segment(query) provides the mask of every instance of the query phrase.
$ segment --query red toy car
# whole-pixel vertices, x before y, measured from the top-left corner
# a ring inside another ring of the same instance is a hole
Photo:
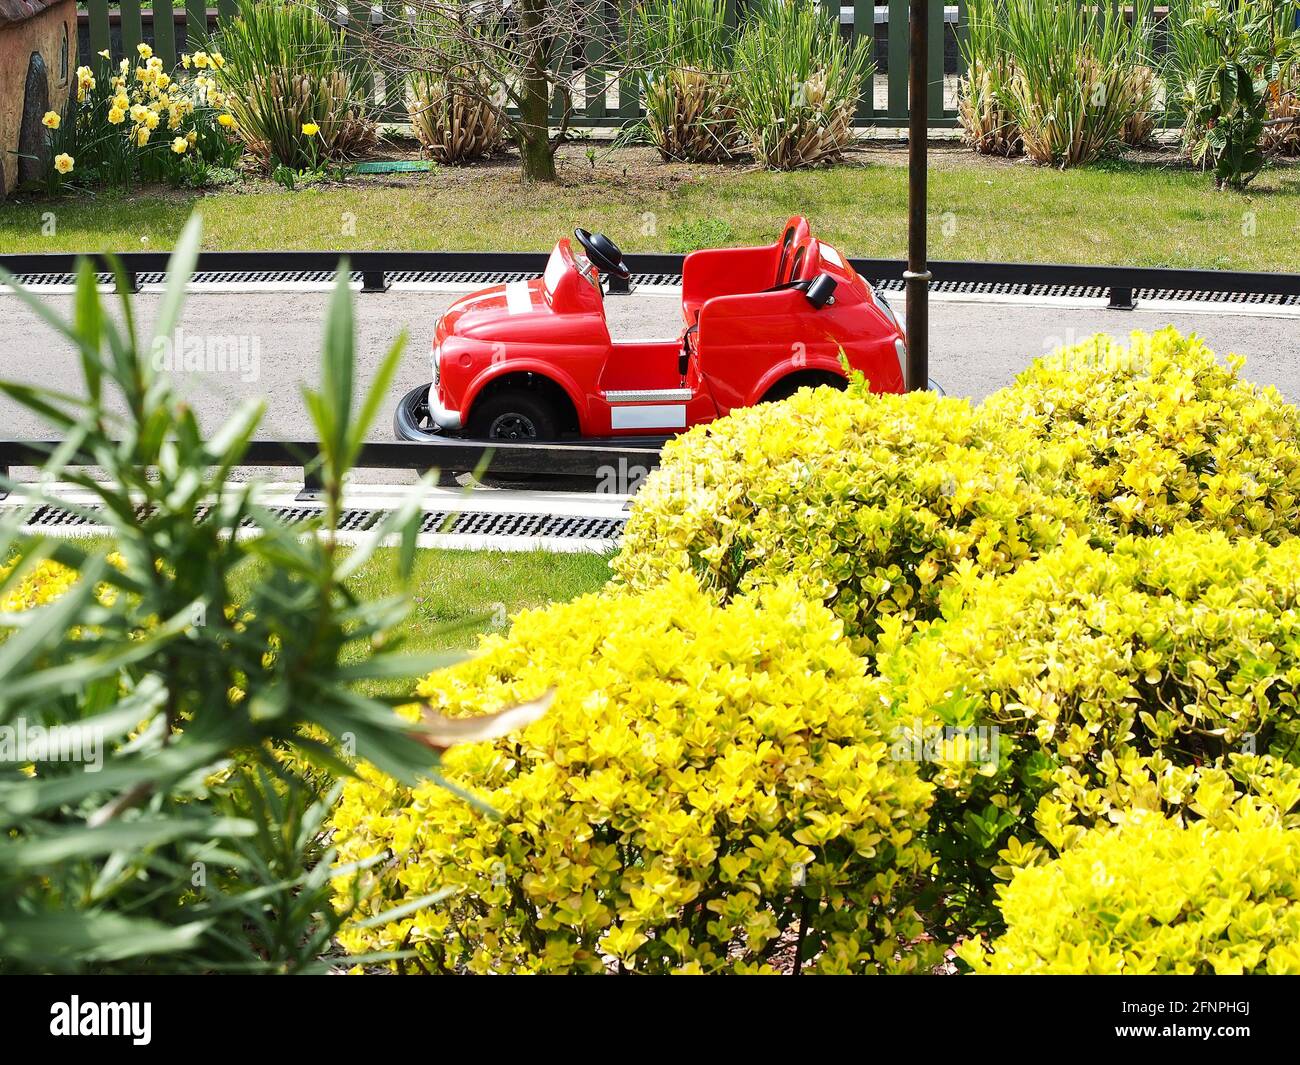
[[[399,439],[428,441],[453,434],[474,439],[545,440],[666,436],[725,415],[734,408],[787,397],[803,385],[845,385],[841,355],[879,391],[904,390],[905,337],[890,307],[833,247],[812,237],[806,218],[791,218],[778,241],[765,247],[701,250],[684,258],[682,304],[685,329],[677,339],[612,342],[606,322],[601,275],[629,276],[621,251],[606,236],[575,230],[578,248],[561,238],[540,278],[490,287],[456,301],[437,322],[433,345],[432,384],[412,390],[401,402],[394,420]]]

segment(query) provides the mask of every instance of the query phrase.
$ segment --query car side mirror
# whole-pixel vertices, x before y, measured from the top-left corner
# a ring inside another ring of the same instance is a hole
[[[805,292],[806,297],[813,307],[819,309],[834,302],[834,293],[838,284],[835,278],[826,273],[822,273],[812,280]]]

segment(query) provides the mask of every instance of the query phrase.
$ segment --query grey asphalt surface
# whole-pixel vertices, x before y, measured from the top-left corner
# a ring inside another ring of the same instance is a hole
[[[1178,308],[1119,312],[1102,307],[969,302],[938,298],[932,305],[931,375],[952,395],[978,399],[1007,384],[1037,355],[1101,331],[1123,336],[1134,329],[1151,330],[1170,324],[1201,334],[1221,356],[1234,351],[1248,356],[1246,377],[1277,386],[1291,401],[1300,401],[1300,314],[1265,316]],[[299,389],[318,380],[319,346],[328,293],[324,291],[207,292],[189,295],[181,325],[189,337],[242,336],[258,359],[235,369],[175,372],[176,387],[189,399],[209,433],[246,396],[262,397],[268,407],[259,436],[278,439],[313,436]],[[368,383],[385,351],[405,327],[409,334],[407,351],[381,420],[370,430],[372,439],[391,439],[391,411],[404,392],[429,379],[428,356],[432,328],[439,313],[462,293],[394,290],[384,294],[358,294],[355,299],[358,361],[362,378]],[[73,349],[30,313],[12,293],[0,292],[0,377],[79,392],[80,366]],[[676,295],[642,292],[606,300],[614,339],[675,336],[681,329]],[[21,438],[50,436],[38,418],[0,398],[0,437]],[[135,309],[143,331],[151,331],[160,296],[147,290],[136,298]],[[69,313],[71,296],[53,293],[43,298],[60,313]],[[893,301],[901,312],[901,295]]]

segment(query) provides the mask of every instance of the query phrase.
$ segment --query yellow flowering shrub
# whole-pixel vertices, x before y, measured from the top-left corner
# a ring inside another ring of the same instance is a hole
[[[1149,813],[1134,818],[1120,828],[1092,831],[1080,844],[1046,865],[1019,870],[1000,894],[1007,930],[987,946],[976,938],[960,944],[957,954],[978,973],[1005,974],[1300,974],[1300,831],[1285,829],[1269,811],[1245,810],[1224,830],[1202,822],[1186,825]]]
[[[78,580],[79,574],[76,570],[46,558],[19,575],[11,584],[9,580],[17,565],[16,559],[0,566],[0,613],[16,613],[32,609],[54,601],[71,588]]]
[[[1278,541],[1300,529],[1300,413],[1272,388],[1253,385],[1239,376],[1244,360],[1234,356],[1223,365],[1197,336],[1184,336],[1171,328],[1152,334],[1134,333],[1128,346],[1102,335],[1037,360],[1013,385],[985,399],[978,414],[989,438],[1000,441],[1012,461],[1046,450],[1051,456],[1040,468],[1051,472],[1067,491],[1080,491],[1092,502],[1092,524],[1100,535],[1156,535],[1185,524]]]
[[[893,714],[899,751],[918,751],[936,785],[933,844],[942,867],[962,881],[950,894],[956,905],[987,909],[996,880],[1078,843],[1087,828],[1120,820],[1137,808],[1224,824],[1239,796],[1249,795],[1282,813],[1300,805],[1300,722],[1296,713],[1300,678],[1300,540],[1277,545],[1186,529],[1160,538],[1122,538],[1109,553],[1077,540],[1001,579],[987,579],[946,599],[947,618],[910,637],[896,628],[881,638],[877,697]],[[996,757],[974,757],[957,739],[989,740]]]
[[[784,584],[720,608],[680,574],[641,597],[608,591],[518,616],[509,634],[485,637],[477,658],[424,680],[419,694],[441,713],[469,716],[533,699],[554,687],[556,703],[542,719],[506,739],[454,748],[441,763],[443,778],[498,812],[491,817],[433,781],[408,790],[366,766],[346,787],[331,822],[341,862],[385,857],[361,885],[374,913],[443,888],[452,895],[428,910],[372,927],[355,920],[339,937],[351,953],[411,948],[421,971],[526,972],[755,972],[790,971],[801,917],[804,965],[822,972],[908,971],[926,967],[935,955],[907,901],[931,864],[920,839],[931,791],[909,763],[894,762],[868,704],[866,671],[830,613]],[[339,893],[349,900],[354,883],[343,877]]]
[[[984,444],[969,403],[928,393],[879,396],[856,385],[844,392],[803,389],[786,402],[758,405],[687,433],[665,446],[661,466],[638,492],[614,571],[631,589],[649,589],[673,572],[692,572],[722,599],[792,575],[807,594],[825,602],[863,649],[869,649],[882,626],[891,621],[909,624],[936,616],[942,591],[989,573],[1002,573],[1058,544],[1066,531],[1084,529],[1085,513],[1081,503],[1047,494],[1025,481],[1017,467]]]

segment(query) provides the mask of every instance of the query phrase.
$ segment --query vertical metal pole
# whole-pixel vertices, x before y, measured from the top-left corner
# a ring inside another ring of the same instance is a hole
[[[909,205],[908,264],[904,276],[906,288],[906,317],[908,348],[906,385],[909,390],[925,390],[928,385],[928,356],[929,336],[928,293],[931,276],[927,261],[927,217],[928,62],[929,0],[910,0],[909,163]]]

